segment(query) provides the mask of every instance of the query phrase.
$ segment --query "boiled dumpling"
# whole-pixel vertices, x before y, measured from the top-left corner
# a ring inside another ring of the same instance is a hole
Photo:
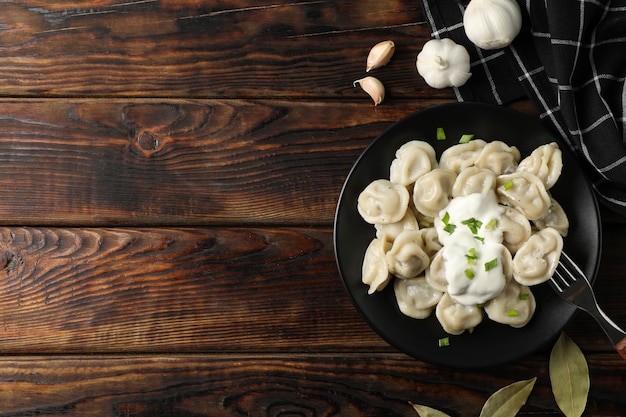
[[[446,278],[445,269],[445,259],[443,255],[443,251],[439,250],[433,257],[430,264],[429,268],[425,272],[425,277],[429,285],[434,288],[438,290],[443,292],[447,291],[448,283]]]
[[[441,298],[444,292],[436,290],[429,285],[424,277],[417,278],[395,280],[394,285],[395,296],[399,308],[402,313],[412,318],[421,319],[427,318]]]
[[[497,178],[497,193],[500,201],[504,204],[519,209],[528,219],[532,220],[540,218],[544,216],[550,206],[550,197],[540,179],[534,175],[523,171],[519,171],[511,174],[502,175]]]
[[[448,169],[458,173],[464,169],[473,165],[479,157],[482,150],[487,144],[484,140],[478,139],[474,139],[467,143],[459,144],[453,146],[445,150],[440,157],[439,167],[443,169]]]
[[[408,230],[417,231],[419,227],[417,220],[415,216],[411,210],[407,210],[404,217],[400,221],[395,223],[385,224],[376,224],[374,225],[376,232],[376,237],[387,240],[393,242],[398,235],[403,231]]]
[[[546,189],[550,189],[557,181],[561,174],[563,165],[562,162],[562,153],[557,144],[554,142],[543,145],[537,148],[527,157],[521,161],[517,169],[523,171],[531,173],[538,177],[544,184]]]
[[[408,208],[410,197],[408,190],[403,186],[384,179],[380,179],[372,182],[362,191],[358,198],[357,207],[359,213],[365,221],[371,224],[386,224],[399,222],[404,216]]]
[[[542,217],[533,221],[533,224],[539,229],[543,229],[549,227],[556,229],[563,237],[567,236],[569,228],[569,221],[567,216],[561,205],[552,197],[550,207],[545,215]]]
[[[475,163],[475,166],[481,168],[488,169],[498,175],[515,172],[521,157],[519,150],[514,146],[509,146],[503,142],[499,141],[494,141],[485,145]]]
[[[403,144],[396,152],[396,157],[392,162],[390,168],[390,180],[395,183],[407,186],[413,183],[422,175],[437,167],[438,165],[434,148],[426,142],[414,140]]]
[[[448,293],[444,293],[436,308],[435,313],[437,318],[446,332],[450,334],[457,335],[462,333],[468,329],[472,329],[482,322],[483,316],[482,308],[474,305],[470,306],[455,302]]]
[[[452,197],[466,196],[470,194],[477,193],[485,194],[491,190],[495,190],[496,184],[496,176],[492,170],[475,167],[468,167],[459,173],[454,183],[452,190]]]
[[[416,277],[424,271],[430,264],[430,257],[425,253],[423,240],[419,231],[402,231],[394,241],[391,248],[386,254],[387,263],[390,273],[399,278],[412,278]]]
[[[446,207],[452,197],[452,187],[456,178],[456,174],[453,171],[445,169],[435,169],[418,178],[414,186],[413,193],[413,202],[417,210],[426,216],[433,217],[437,216],[442,209]]]
[[[437,231],[435,227],[427,227],[419,230],[423,240],[424,244],[424,249],[427,255],[432,258],[441,248],[442,246],[438,239],[438,235]]]
[[[503,244],[508,248],[511,253],[516,253],[519,248],[531,235],[532,229],[531,224],[524,214],[516,208],[510,207],[506,207],[503,214],[498,222],[498,226],[503,233]]]
[[[563,246],[563,240],[559,232],[551,228],[546,228],[532,235],[519,249],[513,258],[513,275],[516,281],[523,285],[531,286],[545,282],[553,276],[559,261]]]
[[[533,316],[536,306],[536,302],[534,296],[529,288],[520,284],[515,281],[510,281],[502,292],[487,303],[484,308],[487,315],[490,319],[496,322],[509,325],[517,328],[525,326]]]
[[[386,259],[386,253],[391,247],[391,243],[381,239],[376,238],[371,241],[366,250],[362,266],[362,282],[369,286],[368,294],[372,294],[385,288],[391,278],[391,277]]]

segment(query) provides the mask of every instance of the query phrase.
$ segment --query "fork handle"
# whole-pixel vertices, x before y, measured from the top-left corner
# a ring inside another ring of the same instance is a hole
[[[625,337],[619,341],[615,346],[615,349],[625,361],[626,359],[626,337]]]

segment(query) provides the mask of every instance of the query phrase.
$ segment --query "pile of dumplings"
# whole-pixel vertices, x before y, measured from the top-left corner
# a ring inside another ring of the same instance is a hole
[[[545,282],[554,274],[569,227],[569,221],[562,207],[549,192],[562,173],[562,153],[556,143],[542,144],[523,160],[518,149],[503,142],[473,139],[468,142],[456,144],[446,149],[438,160],[434,149],[428,142],[416,140],[407,142],[397,150],[389,171],[389,178],[373,180],[359,195],[357,206],[360,216],[375,228],[375,237],[367,247],[362,266],[362,282],[369,286],[368,293],[373,294],[392,284],[399,310],[407,316],[418,319],[428,318],[434,312],[446,333],[456,335],[475,328],[486,316],[493,321],[514,327],[523,327],[531,320],[536,307],[535,299],[529,287]],[[495,226],[501,231],[502,244],[506,249],[502,255],[501,268],[507,282],[498,294],[483,304],[464,305],[449,294],[445,276],[446,262],[438,230],[434,226],[453,199],[475,193],[494,194],[502,213]]]

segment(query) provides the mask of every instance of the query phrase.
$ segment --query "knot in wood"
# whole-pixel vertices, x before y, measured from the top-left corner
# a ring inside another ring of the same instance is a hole
[[[146,155],[150,155],[158,151],[161,145],[160,139],[153,133],[149,131],[142,131],[137,137],[136,144],[141,151]]]

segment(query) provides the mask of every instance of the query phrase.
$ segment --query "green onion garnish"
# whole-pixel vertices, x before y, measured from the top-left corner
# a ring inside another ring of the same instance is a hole
[[[497,222],[497,220],[496,219],[492,219],[485,227],[485,229],[490,230],[494,230],[496,226]]]
[[[467,278],[471,280],[472,279],[475,277],[474,273],[470,268],[466,268],[468,269],[465,269],[464,273]]]
[[[485,271],[489,271],[492,269],[496,268],[497,264],[497,258],[495,258],[489,261],[484,264],[485,268]]]
[[[436,136],[437,140],[446,140],[446,136],[445,132],[443,128],[439,127],[438,129],[437,127]]]
[[[480,236],[476,236],[475,234],[474,238],[479,241],[482,242],[486,241],[485,240],[485,238]]]
[[[454,224],[446,224],[443,230],[450,234],[451,234],[455,231],[456,227]]]
[[[478,229],[482,226],[482,222],[472,217],[472,218],[467,219],[462,221],[461,223],[467,226],[471,231],[474,234],[478,233]]]
[[[449,337],[443,337],[445,338],[440,338],[438,341],[438,346],[441,347],[446,347],[450,345],[450,342]]]
[[[465,255],[469,262],[470,261],[474,261],[479,258],[478,257],[477,253],[475,249],[476,248],[471,248],[467,251],[469,252]]]
[[[504,190],[510,190],[513,186],[513,182],[514,181],[511,180],[507,181],[504,185]]]
[[[529,296],[529,294],[527,293],[523,293],[519,294],[519,300],[525,301],[523,300],[528,300]]]
[[[445,213],[441,220],[444,224],[444,226],[443,230],[450,234],[451,234],[455,231],[456,227],[454,224],[449,224],[450,216],[448,212],[445,212]]]
[[[427,228],[431,226],[430,222],[429,222],[425,220],[420,220],[418,223],[420,227]]]
[[[519,314],[517,310],[513,309],[512,309],[508,311],[507,315],[510,317],[515,317],[519,316]]]
[[[474,137],[474,135],[472,134],[465,134],[463,135],[462,135],[459,141],[459,143],[464,144],[470,142]]]

